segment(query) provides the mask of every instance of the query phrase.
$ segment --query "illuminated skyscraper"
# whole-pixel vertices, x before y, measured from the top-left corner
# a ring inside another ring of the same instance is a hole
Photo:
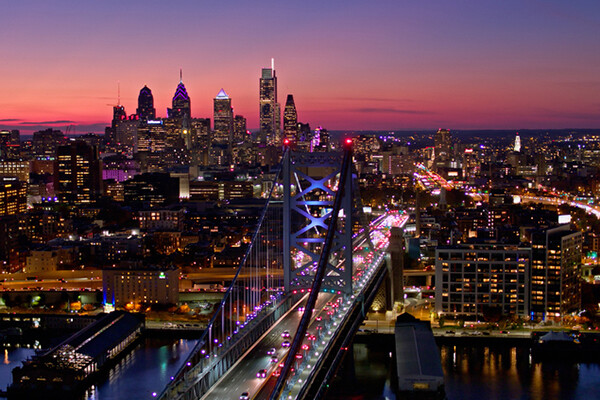
[[[439,129],[436,133],[434,138],[435,154],[436,159],[441,160],[447,160],[451,158],[453,154],[452,138],[449,129]]]
[[[520,137],[518,133],[519,132],[517,132],[514,144],[514,151],[516,152],[520,152],[521,148],[521,142]]]
[[[259,97],[260,141],[269,145],[278,145],[281,143],[280,120],[280,107],[277,101],[277,80],[274,65],[273,58],[271,68],[263,68],[260,81]]]
[[[214,132],[213,143],[218,144],[224,144],[231,146],[233,131],[233,110],[231,104],[231,100],[222,88],[214,100]]]
[[[139,119],[143,121],[150,120],[154,120],[156,117],[156,111],[154,107],[153,95],[150,89],[145,85],[140,91],[138,98],[138,105],[137,112]]]
[[[168,108],[167,113],[169,118],[183,119],[191,117],[191,103],[190,98],[182,81],[182,74],[180,70],[180,81],[178,85],[172,100],[172,108]]]
[[[237,144],[238,143],[242,143],[246,141],[246,137],[248,133],[247,130],[247,123],[246,118],[241,115],[236,115],[234,118],[234,127],[233,142]]]
[[[289,140],[293,143],[296,143],[298,140],[298,122],[297,113],[294,101],[292,94],[288,94],[284,110],[284,114],[283,118],[284,122],[284,128],[283,137]]]
[[[67,145],[58,147],[57,152],[57,158],[55,170],[55,190],[57,191],[60,201],[75,204],[81,204],[90,203],[94,200],[101,194],[102,182],[101,163],[98,157],[98,152],[96,146],[91,146],[83,141],[74,141]]]

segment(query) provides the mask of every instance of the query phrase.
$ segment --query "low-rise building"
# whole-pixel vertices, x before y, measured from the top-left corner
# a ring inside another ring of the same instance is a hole
[[[117,307],[123,306],[129,303],[136,304],[146,304],[150,305],[155,304],[176,304],[179,299],[179,269],[172,267],[133,267],[124,269],[120,268],[103,270],[103,282],[104,302],[111,304]]]

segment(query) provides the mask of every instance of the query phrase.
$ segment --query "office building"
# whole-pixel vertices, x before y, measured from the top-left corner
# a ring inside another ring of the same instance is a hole
[[[448,129],[439,129],[436,133],[434,137],[435,158],[439,160],[448,160],[452,158],[453,154],[453,146],[451,134]]]
[[[152,92],[146,85],[140,91],[138,98],[138,107],[136,111],[140,121],[155,120],[156,118],[156,111],[154,107],[154,101],[153,97]]]
[[[103,270],[103,285],[104,295],[107,303],[111,303],[116,307],[124,306],[129,303],[136,304],[162,304],[166,305],[173,304],[177,304],[179,297],[179,276],[180,272],[178,268],[162,268],[156,267],[140,268],[133,267],[128,269],[107,269]]]
[[[28,161],[16,160],[5,160],[0,162],[0,178],[15,178],[22,182],[27,183],[29,180],[30,164]]]
[[[101,162],[98,157],[98,152],[96,146],[91,146],[82,141],[74,141],[67,145],[57,148],[55,183],[55,189],[60,201],[72,204],[81,204],[90,203],[97,199],[102,193],[102,179]]]
[[[292,94],[288,94],[284,110],[284,114],[283,118],[284,122],[284,126],[283,137],[288,140],[292,143],[296,143],[298,140],[298,118],[293,96]]]
[[[259,109],[260,131],[260,141],[264,144],[277,146],[281,144],[280,129],[280,107],[277,101],[277,79],[274,67],[274,61],[272,60],[271,68],[263,68],[259,84]]]
[[[172,108],[167,108],[168,118],[172,118],[182,120],[191,118],[191,101],[184,84],[183,85],[181,72],[180,70],[180,81],[177,87],[174,95],[172,101]]]
[[[27,183],[19,181],[15,179],[13,180],[0,180],[0,217],[13,215],[25,212],[27,208]]]
[[[214,132],[212,140],[212,144],[227,145],[230,149],[232,142],[233,130],[234,126],[233,113],[233,109],[231,104],[231,100],[224,90],[222,88],[213,100],[214,106]]]

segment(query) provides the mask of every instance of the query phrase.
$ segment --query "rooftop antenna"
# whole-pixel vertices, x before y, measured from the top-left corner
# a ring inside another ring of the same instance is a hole
[[[180,68],[180,83],[182,83],[182,68]]]
[[[272,58],[271,61],[271,69],[274,71],[275,70],[274,65],[274,58]]]
[[[120,106],[121,105],[120,98],[120,81],[118,81],[118,100],[117,104]]]

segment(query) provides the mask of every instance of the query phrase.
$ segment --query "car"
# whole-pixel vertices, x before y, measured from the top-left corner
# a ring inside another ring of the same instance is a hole
[[[320,316],[318,316],[314,319],[319,322],[322,321],[322,317]]]
[[[248,392],[244,392],[239,396],[239,400],[249,400],[249,394]]]
[[[448,331],[447,329],[446,334],[450,334],[451,335],[455,334],[455,331],[449,330]]]
[[[277,351],[276,348],[271,348],[267,351],[267,355],[268,355],[272,356],[276,354]]]
[[[272,363],[276,363],[278,362],[278,358],[276,356],[272,356],[270,359],[271,364]]]
[[[305,311],[305,307],[302,306],[298,308],[299,313],[300,312],[304,312]]]
[[[282,332],[281,337],[284,338],[290,338],[290,334],[289,331],[286,330]]]
[[[504,334],[508,334],[511,332],[504,330],[503,330],[499,333]]]
[[[490,334],[490,332],[485,331],[484,330],[483,335],[489,336]]]
[[[266,369],[262,369],[257,372],[257,378],[266,378],[267,372],[267,370]]]
[[[469,333],[470,332],[465,331],[461,332],[461,335],[465,336],[469,336],[471,334]]]
[[[282,347],[290,347],[290,342],[286,340],[287,341],[283,341],[282,343]]]

